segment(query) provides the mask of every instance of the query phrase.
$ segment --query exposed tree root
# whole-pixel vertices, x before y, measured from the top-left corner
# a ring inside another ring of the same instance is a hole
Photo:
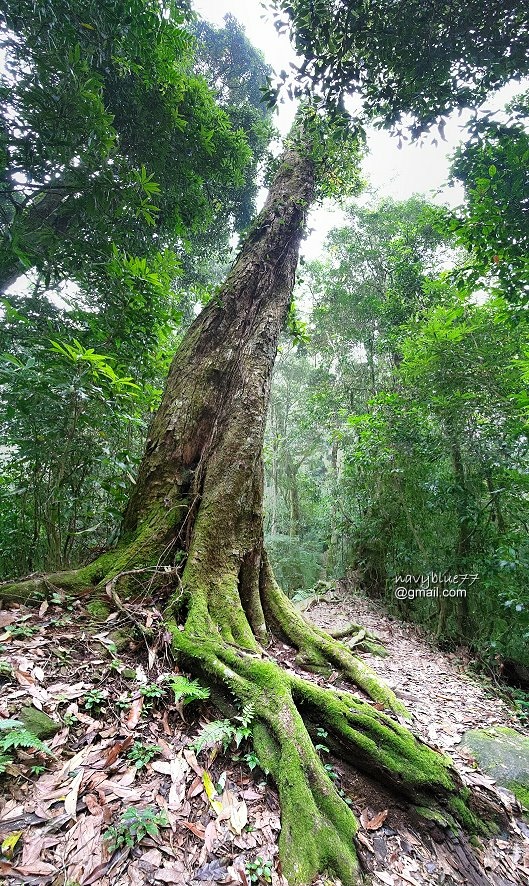
[[[323,726],[328,734],[327,744],[336,755],[363,771],[418,808],[440,816],[457,831],[461,827],[471,833],[487,833],[491,819],[503,817],[501,809],[487,799],[470,797],[450,760],[423,744],[388,714],[342,690],[324,688],[283,669],[255,640],[237,595],[229,594],[230,604],[221,614],[217,608],[210,612],[208,600],[219,598],[211,592],[211,577],[200,586],[193,581],[194,594],[187,591],[184,572],[184,585],[167,606],[166,619],[176,657],[185,668],[206,680],[239,709],[250,704],[254,715],[253,737],[255,749],[263,767],[268,769],[278,788],[282,813],[280,851],[284,872],[292,886],[311,883],[316,875],[328,870],[338,876],[345,886],[352,886],[361,880],[354,840],[358,827],[354,814],[337,791],[316,751],[310,733]],[[303,653],[302,662],[320,666],[329,662],[391,709],[404,710],[393,694],[349,650],[306,622],[277,587],[268,564],[262,577],[261,594],[267,624]]]
[[[359,651],[366,651],[379,656],[383,657],[387,655],[387,651],[377,636],[368,631],[357,623],[353,622],[344,628],[332,631],[328,631],[328,635],[335,640],[347,640],[346,644],[350,649],[354,648]]]
[[[167,621],[175,653],[185,667],[221,689],[237,706],[251,705],[254,715],[253,744],[263,767],[269,770],[278,788],[282,813],[280,849],[284,872],[292,885],[309,884],[318,873],[330,871],[339,876],[345,886],[351,886],[361,880],[354,845],[357,823],[349,807],[339,795],[314,748],[309,729],[325,726],[331,750],[420,808],[439,811],[455,827],[457,823],[472,833],[487,833],[487,823],[481,821],[449,760],[415,739],[409,731],[368,703],[359,701],[347,692],[324,688],[291,674],[264,655],[236,648],[211,634],[199,636],[194,632],[196,623],[192,606],[185,624],[179,624],[169,613]],[[495,816],[500,810],[486,804],[479,812]]]
[[[280,851],[284,872],[291,886],[309,885],[318,874],[327,871],[337,875],[345,886],[355,886],[362,878],[355,847],[358,825],[354,814],[337,791],[316,751],[311,735],[323,726],[329,736],[325,740],[332,752],[412,804],[425,816],[439,814],[457,831],[459,826],[471,833],[486,833],[492,818],[501,818],[502,811],[487,799],[470,797],[449,760],[426,746],[389,715],[343,690],[326,688],[283,669],[256,638],[241,601],[236,573],[228,570],[219,578],[197,558],[189,558],[184,573],[168,604],[165,617],[172,639],[172,648],[182,666],[205,679],[224,700],[240,709],[250,704],[253,712],[253,743],[262,766],[269,771],[278,789],[282,816]],[[407,714],[392,692],[346,646],[305,621],[274,581],[270,566],[264,558],[259,589],[263,624],[298,650],[298,659],[303,667],[322,669],[330,665],[391,711]],[[89,567],[8,586],[26,597],[56,588],[71,590],[114,588],[125,565],[137,571],[140,556],[137,544],[132,551],[104,555]],[[102,567],[110,569],[102,576]]]
[[[31,576],[17,581],[0,583],[0,600],[7,602],[38,603],[58,590],[81,596],[89,592],[92,596],[104,595],[109,582],[113,585],[120,577],[133,574],[137,570],[145,569],[151,571],[163,565],[173,552],[175,546],[170,534],[174,519],[174,510],[170,512],[154,510],[149,519],[145,520],[132,539],[125,540],[115,549],[102,554],[90,563],[77,569],[42,575]]]
[[[338,670],[373,699],[403,717],[409,717],[409,713],[391,690],[379,679],[374,671],[357,657],[353,655],[346,645],[334,639],[324,631],[306,621],[276,583],[270,564],[265,556],[264,560],[261,596],[267,623],[298,650],[297,663],[308,670],[328,672],[330,665]]]

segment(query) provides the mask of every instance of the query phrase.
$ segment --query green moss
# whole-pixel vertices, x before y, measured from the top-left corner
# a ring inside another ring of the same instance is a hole
[[[130,632],[120,629],[113,631],[110,635],[110,639],[114,646],[112,653],[121,652],[129,648],[132,637]]]
[[[282,814],[282,825],[279,844],[283,870],[291,886],[311,883],[318,874],[328,871],[337,875],[345,886],[351,886],[358,882],[358,868],[354,844],[354,838],[358,827],[354,815],[337,793],[314,750],[312,743],[294,709],[288,710],[288,703],[278,727],[278,734],[275,738],[269,729],[261,723],[254,730],[254,744],[258,757],[271,772],[279,790]]]
[[[413,794],[418,792],[447,794],[455,789],[450,774],[450,760],[418,742],[410,732],[383,713],[345,693],[336,693],[295,678],[293,682],[294,695],[310,704],[310,717],[325,727],[339,743],[347,748],[347,756],[354,765],[370,774],[374,774],[387,781],[389,777],[404,793]]]
[[[124,668],[120,673],[120,677],[126,680],[136,680],[136,673],[133,669],[129,668]]]
[[[480,819],[469,809],[462,790],[458,795],[450,797],[448,804],[456,819],[469,834],[488,836],[499,831],[499,827],[493,822],[485,822]]]
[[[92,617],[93,618],[98,621],[105,621],[110,614],[110,609],[104,602],[100,600],[94,599],[87,604],[87,610]]]
[[[521,804],[525,809],[529,810],[529,786],[518,783],[519,782],[512,781],[507,785],[508,787],[516,797]]]
[[[23,722],[26,729],[34,735],[43,740],[53,737],[60,730],[60,725],[43,712],[33,707],[28,706],[22,708],[16,718]]]
[[[428,807],[415,806],[415,811],[422,817],[428,820],[436,823],[446,829],[451,823],[447,817],[438,810]]]
[[[289,599],[283,593],[276,583],[268,563],[266,564],[265,607],[271,614],[273,619],[306,660],[317,663],[325,662],[339,668],[341,672],[367,693],[372,699],[405,718],[409,718],[410,714],[388,686],[383,683],[372,669],[353,655],[346,645],[332,638],[322,630],[306,622]]]

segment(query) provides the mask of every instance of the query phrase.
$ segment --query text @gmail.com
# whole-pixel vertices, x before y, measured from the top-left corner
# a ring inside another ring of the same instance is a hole
[[[465,598],[468,590],[464,587],[441,587],[437,586],[421,587],[409,587],[399,586],[395,588],[395,597],[402,600],[405,599],[412,600],[422,598],[432,599],[441,598]]]

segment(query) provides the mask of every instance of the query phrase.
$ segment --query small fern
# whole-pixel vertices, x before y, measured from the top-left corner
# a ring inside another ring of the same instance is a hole
[[[23,722],[12,719],[0,720],[0,730],[7,732],[0,740],[0,750],[4,751],[10,748],[33,748],[53,757],[51,750],[36,736],[26,729]]]
[[[0,774],[4,774],[7,770],[7,768],[13,761],[12,757],[8,755],[0,753]]]
[[[204,725],[192,744],[193,749],[198,753],[205,749],[220,745],[225,752],[233,741],[238,748],[242,741],[250,737],[251,733],[251,724],[254,714],[252,705],[247,705],[239,716],[235,717],[235,723],[228,719],[212,721]]]
[[[198,754],[204,749],[211,748],[217,745],[222,745],[223,750],[226,750],[233,738],[234,729],[231,720],[216,720],[206,724],[202,727],[198,735],[192,743],[192,746]]]
[[[15,719],[5,719],[0,721],[0,732],[4,733],[0,738],[0,773],[4,773],[8,765],[13,762],[13,757],[11,751],[21,748],[30,748],[49,756],[54,756],[51,750],[36,736],[28,730],[26,728],[23,722]]]
[[[244,707],[241,714],[235,718],[238,725],[235,724],[233,738],[238,748],[242,741],[250,737],[252,730],[251,725],[254,715],[254,711],[253,706],[250,704]]]
[[[190,680],[182,675],[177,675],[168,681],[170,686],[174,693],[176,702],[181,700],[183,705],[185,705],[197,700],[205,700],[209,698],[210,694],[210,690],[206,687],[202,686],[197,680]]]

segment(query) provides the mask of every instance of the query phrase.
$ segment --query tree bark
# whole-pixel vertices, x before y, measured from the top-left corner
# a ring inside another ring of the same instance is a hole
[[[263,547],[263,488],[262,447],[272,371],[279,335],[289,307],[306,211],[314,196],[316,171],[311,158],[291,148],[284,155],[267,200],[222,288],[192,325],[172,362],[163,399],[151,426],[137,482],[125,514],[120,545],[80,571],[0,587],[0,596],[6,599],[41,593],[50,587],[112,589],[132,570],[157,570],[173,583],[164,615],[180,665],[207,681],[233,705],[252,709],[253,741],[260,760],[277,784],[282,809],[281,854],[284,871],[291,885],[308,884],[324,870],[335,872],[345,886],[361,880],[355,849],[356,819],[330,779],[309,735],[320,724],[328,731],[330,747],[414,805],[439,809],[456,832],[459,824],[476,833],[487,829],[475,814],[500,815],[498,805],[467,796],[460,778],[447,759],[424,745],[381,709],[407,716],[406,710],[387,686],[347,646],[307,622],[277,586]],[[264,647],[273,634],[298,650],[298,663],[307,670],[338,670],[377,704],[361,701],[348,692],[323,687],[282,668]]]

